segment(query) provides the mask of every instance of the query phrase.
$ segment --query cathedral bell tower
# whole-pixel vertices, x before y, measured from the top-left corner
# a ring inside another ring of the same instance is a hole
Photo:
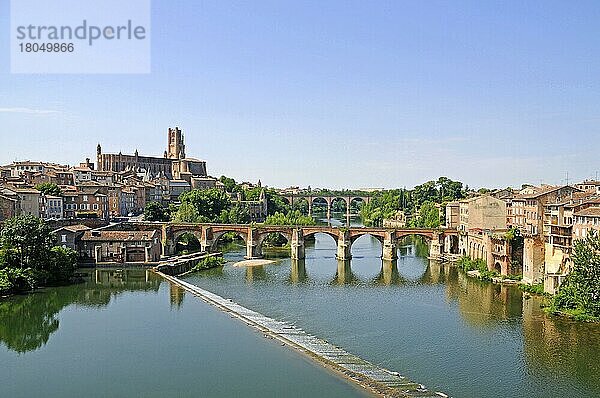
[[[102,160],[102,151],[101,146],[98,142],[97,149],[97,167],[96,165],[97,170],[103,171],[104,170]]]
[[[181,130],[177,127],[173,128],[168,128],[168,138],[167,157],[170,159],[185,159],[185,150],[184,137]]]

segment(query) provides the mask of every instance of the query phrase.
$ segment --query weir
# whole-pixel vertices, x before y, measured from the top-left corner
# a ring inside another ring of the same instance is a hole
[[[396,372],[385,369],[369,362],[306,332],[290,323],[276,320],[261,314],[199,287],[163,273],[157,272],[161,276],[203,300],[265,334],[307,355],[324,366],[336,372],[366,389],[382,397],[449,397],[445,394],[431,391],[421,384],[412,381]]]

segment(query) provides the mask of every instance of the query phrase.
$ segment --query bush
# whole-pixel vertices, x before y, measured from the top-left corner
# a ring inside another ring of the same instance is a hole
[[[7,294],[17,292],[23,292],[35,288],[37,285],[37,277],[34,271],[30,269],[10,268],[6,268],[0,271],[0,294]]]
[[[575,241],[573,255],[573,267],[566,279],[560,287],[558,292],[553,299],[551,306],[554,311],[566,313],[580,319],[588,318],[596,320],[600,318],[600,236],[597,232],[590,230],[586,238]]]
[[[221,257],[212,256],[201,260],[199,262],[191,271],[194,272],[218,267],[224,265],[226,261]]]
[[[543,282],[539,284],[532,285],[526,284],[521,284],[519,285],[520,289],[524,291],[532,294],[541,295],[545,295],[544,287]]]

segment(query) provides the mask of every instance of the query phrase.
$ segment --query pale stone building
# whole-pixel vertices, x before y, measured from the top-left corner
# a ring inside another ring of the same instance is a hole
[[[548,203],[557,203],[569,199],[576,192],[582,192],[578,189],[570,186],[544,186],[539,188],[529,189],[524,193],[517,195],[512,202],[512,206],[515,224],[524,234],[535,235],[542,234],[543,230],[545,205]]]
[[[458,229],[460,222],[460,204],[457,200],[453,202],[449,202],[446,206],[445,218],[446,220],[446,228],[454,229]]]
[[[459,232],[459,252],[463,255],[467,255],[471,252],[481,253],[479,257],[474,257],[485,259],[484,251],[488,250],[483,248],[484,243],[477,243],[479,246],[475,248],[469,244],[469,232],[478,230],[481,231],[505,231],[507,227],[506,224],[506,203],[502,200],[496,198],[491,195],[484,195],[459,201],[459,224],[458,228]],[[476,233],[472,238],[478,240]]]
[[[42,206],[41,191],[31,188],[2,187],[4,188],[0,188],[0,194],[6,197],[16,200],[16,209],[17,215],[32,215],[38,217],[42,217]]]

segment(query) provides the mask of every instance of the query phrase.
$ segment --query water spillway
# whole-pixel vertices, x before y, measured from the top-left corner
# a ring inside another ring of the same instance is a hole
[[[380,396],[389,397],[448,397],[445,394],[428,390],[425,386],[412,381],[396,372],[384,369],[310,334],[299,328],[289,323],[271,318],[245,307],[230,300],[174,277],[158,272],[161,276],[196,296],[236,318],[241,320],[248,325],[259,330],[267,336],[278,340],[298,350],[319,362],[324,366],[335,371],[366,389]]]

